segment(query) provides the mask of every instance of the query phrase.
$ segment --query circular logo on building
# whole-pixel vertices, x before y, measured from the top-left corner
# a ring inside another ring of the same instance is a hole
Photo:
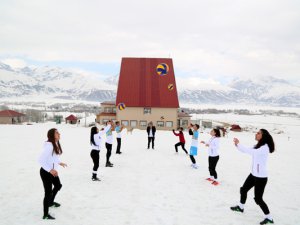
[[[117,107],[118,107],[119,110],[124,110],[126,107],[127,106],[123,103],[119,103]]]
[[[169,84],[168,87],[168,88],[170,91],[174,89],[174,85],[173,84]]]
[[[160,119],[163,120],[164,120],[164,116],[161,116]]]
[[[157,74],[161,76],[167,75],[167,74],[169,71],[169,66],[165,63],[161,63],[157,65],[156,70]]]

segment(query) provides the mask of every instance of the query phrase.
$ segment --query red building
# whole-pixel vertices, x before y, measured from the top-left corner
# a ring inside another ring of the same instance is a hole
[[[128,127],[141,129],[145,128],[150,121],[159,129],[167,129],[165,130],[175,129],[181,124],[178,115],[179,104],[176,84],[172,59],[168,58],[122,58],[116,101],[116,104],[112,106],[110,101],[108,104],[102,103],[102,112],[98,115],[97,120],[101,123],[105,122],[108,118],[104,116],[112,116],[115,112],[115,117],[110,118],[121,121],[122,124]],[[116,111],[112,110],[116,107]],[[189,119],[189,117],[184,119]]]
[[[15,124],[19,123],[24,122],[24,119],[26,115],[12,110],[2,110],[4,111],[0,111],[0,124]]]

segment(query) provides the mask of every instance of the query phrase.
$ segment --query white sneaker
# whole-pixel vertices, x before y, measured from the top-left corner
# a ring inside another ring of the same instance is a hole
[[[194,169],[198,169],[198,165],[196,164],[192,164],[192,166]]]

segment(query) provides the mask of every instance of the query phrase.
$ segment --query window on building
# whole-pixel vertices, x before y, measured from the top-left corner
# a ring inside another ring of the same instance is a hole
[[[121,123],[123,126],[128,126],[129,124],[128,120],[122,120]]]
[[[173,127],[173,122],[171,121],[166,121],[166,127],[170,128]]]
[[[113,111],[114,110],[110,107],[105,107],[104,110],[105,113],[112,113]]]
[[[105,123],[110,120],[107,119],[103,119],[102,122],[102,124],[107,124]]]
[[[130,120],[130,126],[132,127],[136,127],[137,125],[137,121],[135,120]]]
[[[151,108],[144,108],[144,114],[151,114]]]
[[[116,108],[114,108],[116,107],[112,108],[112,112],[115,113],[116,113]]]
[[[164,122],[162,121],[157,121],[157,127],[164,127]]]
[[[140,121],[140,126],[142,127],[146,127],[147,125],[147,121],[143,120]]]
[[[188,124],[188,120],[182,120],[182,124],[183,126],[187,126]]]

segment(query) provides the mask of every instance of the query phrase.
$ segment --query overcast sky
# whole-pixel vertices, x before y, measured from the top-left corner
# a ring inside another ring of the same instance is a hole
[[[0,60],[12,64],[58,65],[64,67],[72,67],[112,75],[118,74],[122,57],[172,57],[176,76],[185,77],[198,77],[202,79],[213,79],[222,82],[234,77],[271,75],[280,78],[285,78],[297,81],[300,74],[300,0],[187,0],[183,1],[171,0],[108,0],[85,0],[0,0]]]

